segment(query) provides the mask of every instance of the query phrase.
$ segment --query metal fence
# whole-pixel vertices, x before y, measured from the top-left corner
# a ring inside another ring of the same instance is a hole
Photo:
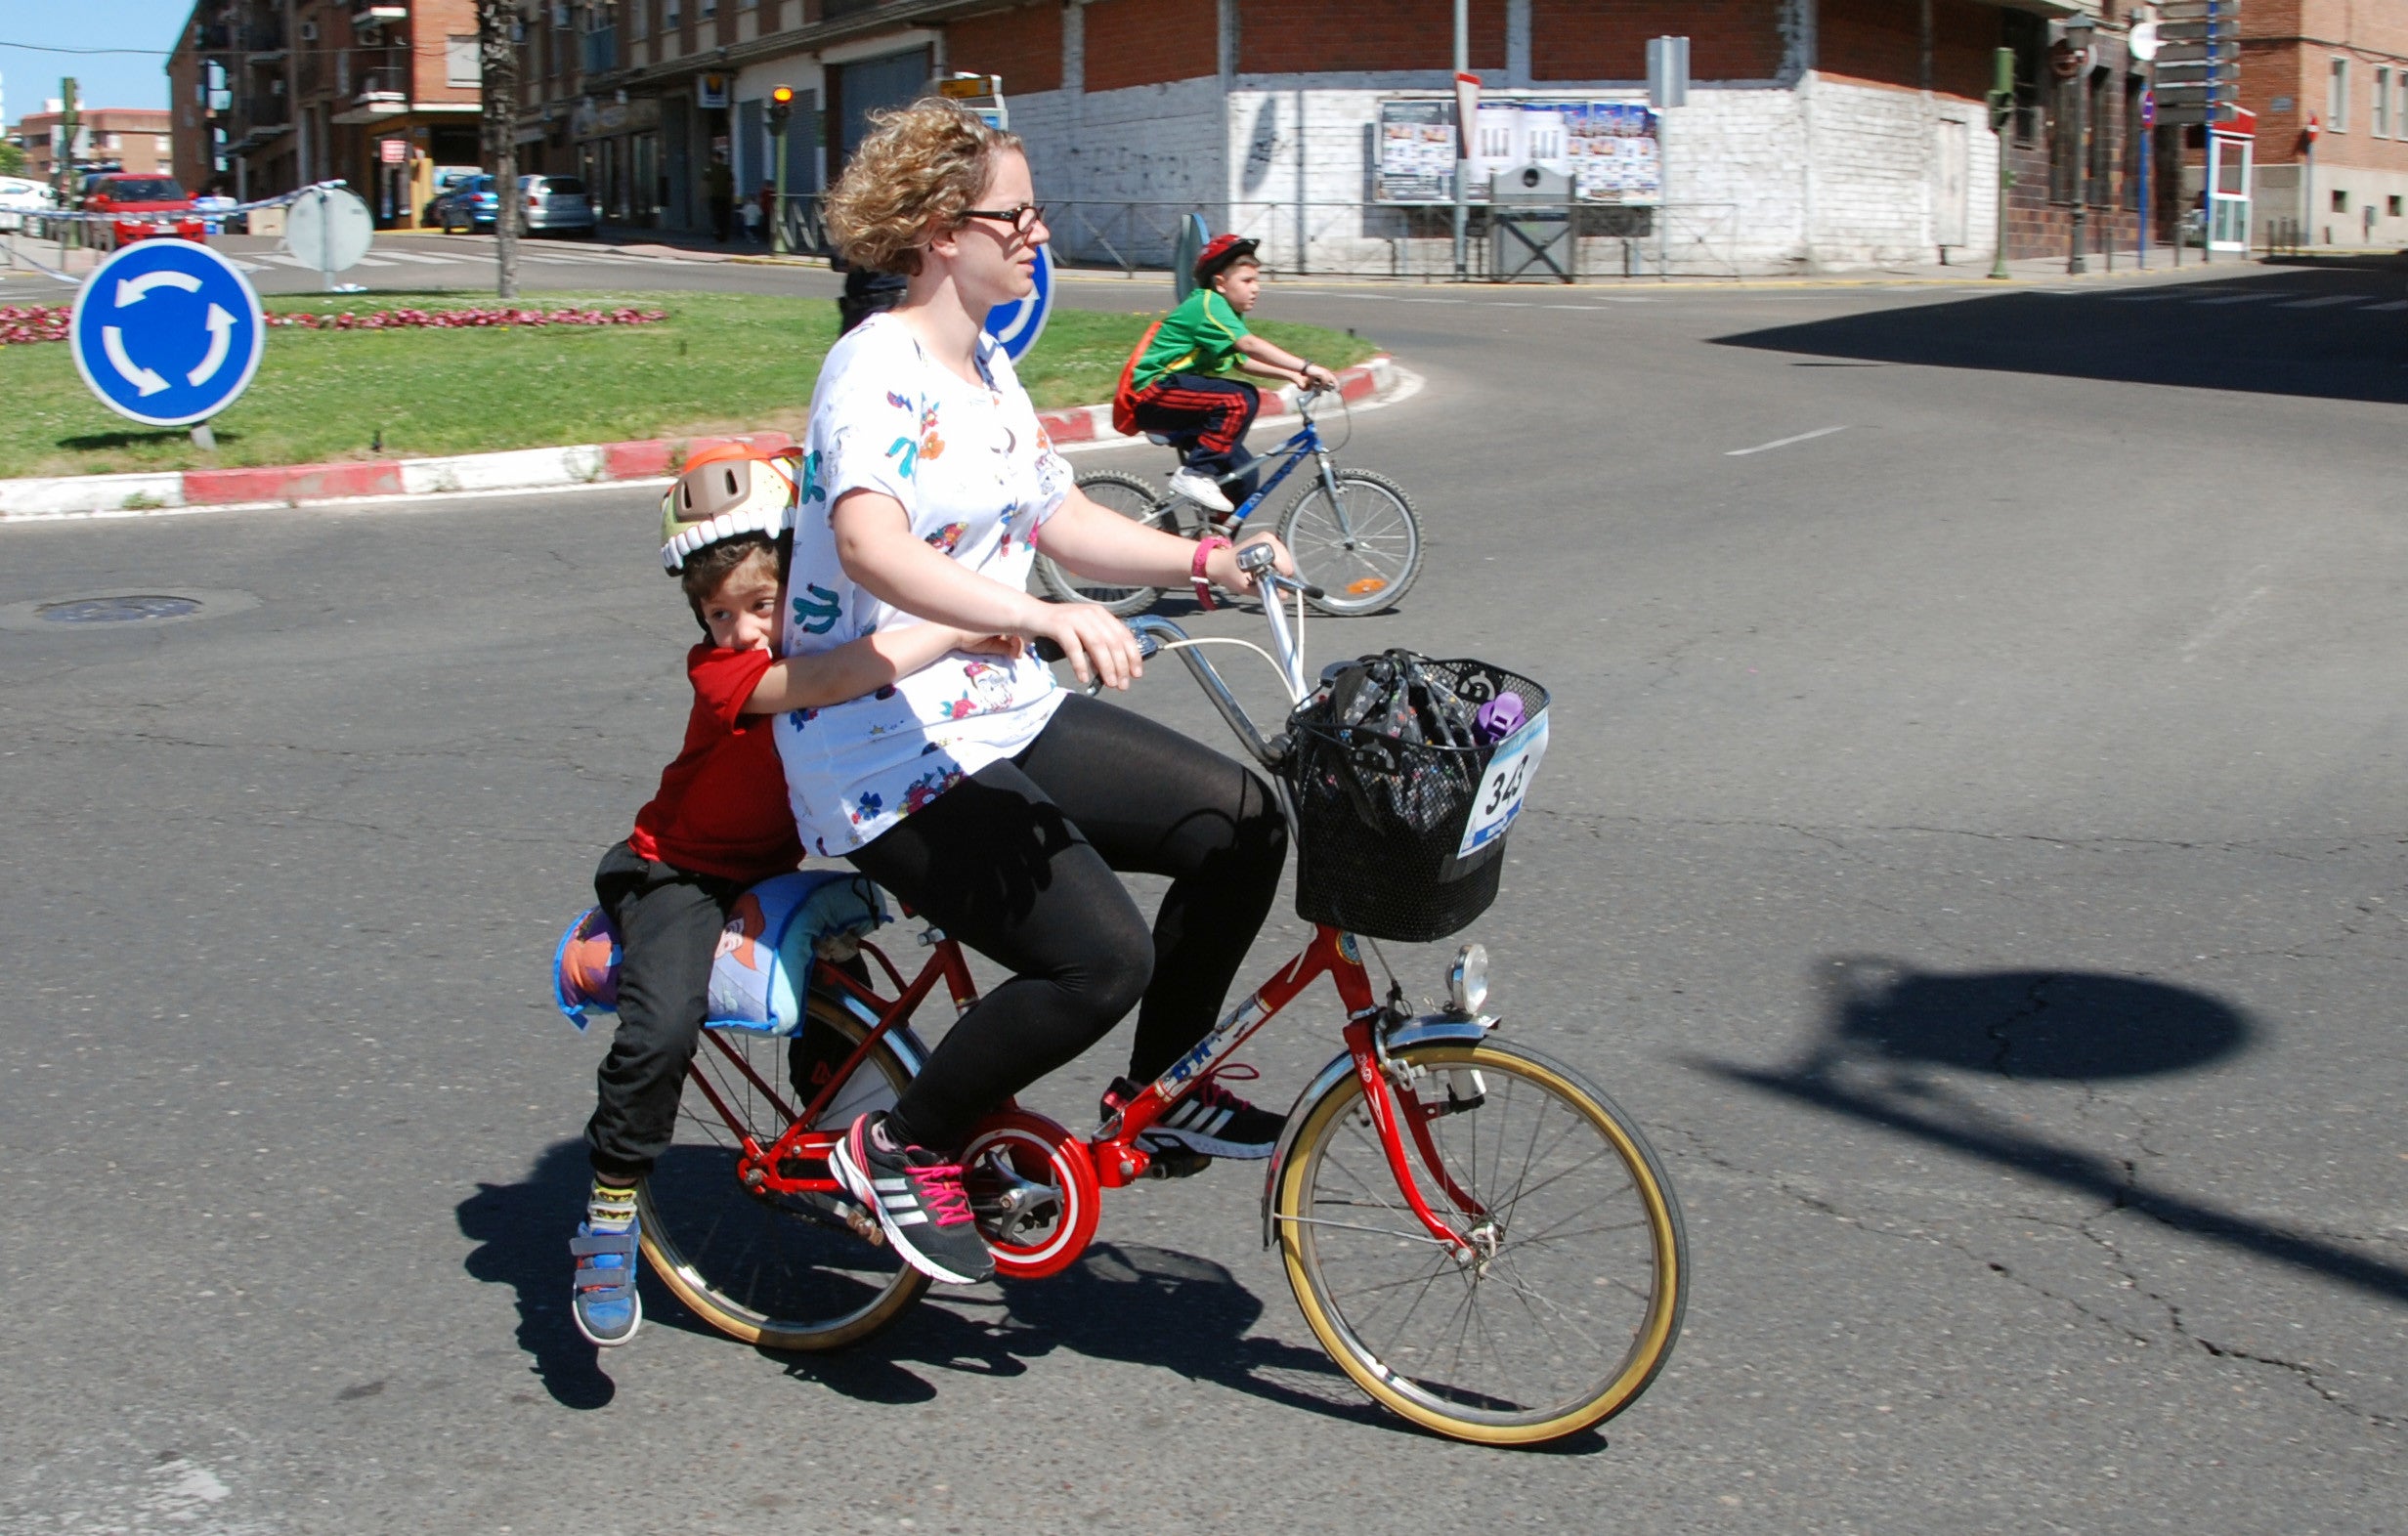
[[[1199,214],[1211,230],[1255,237],[1264,266],[1276,274],[1451,280],[1455,275],[1451,206],[1363,202],[1075,199],[1049,200],[1045,206],[1054,258],[1066,266],[1136,273],[1169,271],[1184,220]],[[1660,207],[1574,204],[1542,210],[1574,229],[1569,277],[1740,277],[1739,207],[1736,203],[1676,203]],[[1466,254],[1469,278],[1486,282],[1518,274],[1518,280],[1564,279],[1543,266],[1528,271],[1504,224],[1533,209],[1471,207]],[[778,217],[791,252],[831,255],[820,194],[789,194]]]

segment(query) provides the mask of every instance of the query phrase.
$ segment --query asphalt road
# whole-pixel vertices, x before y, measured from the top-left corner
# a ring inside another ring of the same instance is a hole
[[[2408,1418],[2408,1154],[2398,1000],[2408,992],[2401,428],[2408,338],[2396,273],[2250,271],[2197,289],[1455,293],[1281,284],[1268,310],[1373,335],[1427,379],[1415,398],[1356,417],[1343,455],[1409,486],[1430,530],[1429,568],[1403,613],[1311,630],[1320,657],[1396,644],[1517,663],[1556,689],[1555,741],[1485,938],[1509,1034],[1581,1065],[1650,1129],[1687,1207],[1694,1276],[1687,1330],[1669,1371],[1619,1419],[1543,1454],[1434,1440],[1371,1411],[1320,1356],[1257,1234],[1258,1178],[1242,1167],[1110,1197],[1097,1250],[1066,1276],[931,1301],[885,1340],[837,1358],[779,1359],[700,1332],[658,1291],[642,1338],[598,1361],[566,1323],[566,1256],[598,1039],[570,1031],[544,996],[549,947],[679,738],[687,619],[654,562],[645,491],[0,528],[0,606],[97,593],[247,592],[184,623],[1,628],[0,1142],[16,1190],[0,1212],[0,1530],[441,1531],[1572,1529],[1665,1531],[2375,1531],[2400,1528]],[[1263,1099],[1284,1100],[1334,1048],[1334,1021],[1310,1010],[1262,1037]],[[1203,733],[1218,729],[1176,667],[1157,667],[1133,703]],[[1123,1048],[1117,1040],[1034,1096],[1075,1122]],[[676,281],[826,284],[825,276],[679,265]],[[1265,972],[1298,941],[1283,908],[1251,969]],[[1399,960],[1434,989],[1446,945]]]

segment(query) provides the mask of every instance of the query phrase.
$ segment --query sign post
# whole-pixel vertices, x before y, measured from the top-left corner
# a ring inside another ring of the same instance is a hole
[[[2302,134],[2302,189],[2299,240],[2303,245],[2314,245],[2312,226],[2314,216],[2313,193],[2313,174],[2315,147],[2321,132],[2319,116],[2311,113]]]
[[[2150,225],[2153,213],[2149,193],[2149,176],[2153,148],[2153,132],[2156,114],[2154,90],[2143,89],[2140,101],[2140,120],[2141,132],[2138,185],[2137,257],[2140,270],[2146,271]]]
[[[2015,107],[2015,50],[2001,46],[1994,51],[1994,82],[1987,98],[1990,125],[1998,142],[1997,158],[1996,222],[1993,267],[1987,277],[2003,281],[2010,277],[2005,253],[2007,246],[2008,190],[2013,180],[2007,157],[2008,130]]]
[[[256,294],[237,268],[216,251],[196,242],[161,238],[125,246],[99,266],[79,290],[70,316],[69,336],[77,371],[104,405],[130,420],[156,427],[191,426],[194,442],[206,450],[216,446],[206,421],[239,397],[255,373],[264,349],[266,322]]]
[[[1658,171],[1660,188],[1656,220],[1658,238],[1659,280],[1668,280],[1670,200],[1667,107],[1686,107],[1690,76],[1690,39],[1684,35],[1666,35],[1650,39],[1647,47],[1649,101],[1657,115]]]
[[[1454,82],[1456,102],[1456,158],[1453,177],[1453,239],[1454,274],[1457,281],[1468,280],[1468,196],[1481,81],[1461,64],[1469,44],[1465,43],[1464,0],[1457,0],[1457,69]]]
[[[322,186],[307,190],[289,206],[285,231],[286,249],[303,264],[322,273],[326,291],[352,293],[366,291],[363,285],[334,282],[334,275],[355,266],[373,244],[374,219],[366,202],[344,188]],[[513,196],[501,194],[496,219],[509,219],[515,212]]]

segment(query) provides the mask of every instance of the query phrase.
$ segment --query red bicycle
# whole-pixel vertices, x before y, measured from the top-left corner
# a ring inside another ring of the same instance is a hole
[[[1325,975],[1338,995],[1344,1047],[1300,1093],[1269,1165],[1263,1200],[1264,1243],[1277,1245],[1305,1319],[1336,1362],[1376,1402],[1440,1433],[1493,1445],[1548,1441],[1596,1424],[1635,1400],[1667,1362],[1685,1310],[1686,1259],[1681,1213],[1655,1152],[1630,1119],[1572,1069],[1499,1036],[1485,1013],[1485,951],[1466,944],[1449,970],[1447,1006],[1416,1014],[1391,971],[1383,998],[1363,955],[1388,968],[1374,939],[1323,922],[1309,945],[1226,1016],[1206,1041],[1085,1137],[1012,1103],[982,1123],[963,1155],[974,1212],[1003,1277],[1035,1280],[1075,1263],[1096,1232],[1102,1190],[1196,1171],[1207,1159],[1150,1154],[1139,1138],[1172,1101]],[[941,983],[958,1013],[976,999],[960,945],[932,927],[920,937],[933,952],[911,977],[876,943],[817,964],[799,1035],[710,1029],[695,1058],[675,1141],[641,1191],[643,1246],[659,1276],[697,1314],[732,1337],[769,1348],[825,1350],[859,1342],[896,1321],[929,1284],[882,1245],[878,1224],[832,1178],[826,1157],[857,1114],[890,1105],[928,1054],[909,1020]],[[1541,691],[1534,719],[1485,761],[1462,846],[1498,844],[1524,795],[1545,730]],[[1143,651],[1175,650],[1258,760],[1293,781],[1295,743],[1266,742],[1208,660],[1193,641],[1166,619],[1134,619]],[[1260,572],[1282,681],[1302,701],[1301,605],[1292,641],[1278,593],[1303,587]],[[1305,824],[1297,843],[1309,873],[1314,836]]]

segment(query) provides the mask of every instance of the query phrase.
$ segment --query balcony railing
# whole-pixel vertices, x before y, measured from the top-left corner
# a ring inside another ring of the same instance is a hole
[[[409,11],[408,5],[397,0],[360,0],[354,6],[351,19],[355,28],[390,25],[408,21]]]
[[[354,99],[356,105],[366,106],[390,104],[406,104],[408,99],[408,77],[406,69],[377,69],[366,72],[360,77]]]

